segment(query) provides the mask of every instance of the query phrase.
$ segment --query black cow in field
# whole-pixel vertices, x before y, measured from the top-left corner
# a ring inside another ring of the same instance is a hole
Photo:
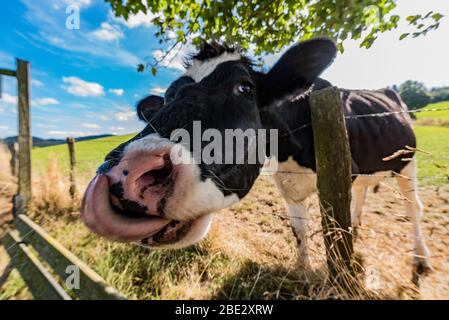
[[[300,257],[303,263],[308,264],[306,230],[308,218],[304,200],[316,191],[315,159],[312,127],[305,125],[311,122],[309,99],[306,93],[315,82],[314,90],[329,86],[328,82],[317,77],[335,58],[337,47],[328,39],[316,39],[293,45],[267,73],[254,70],[251,60],[229,47],[215,43],[205,45],[199,53],[191,58],[186,73],[169,87],[164,97],[150,96],[142,100],[137,107],[138,116],[148,123],[145,129],[132,139],[112,150],[86,190],[82,207],[82,218],[88,227],[100,235],[116,241],[138,242],[149,247],[177,248],[193,244],[205,236],[211,223],[212,213],[239,201],[248,193],[261,171],[263,163],[210,163],[202,160],[194,161],[194,150],[171,138],[175,130],[182,130],[194,136],[194,121],[201,121],[202,129],[211,129],[223,134],[229,129],[278,129],[278,152],[267,155],[275,157],[278,163],[278,172],[273,176],[276,184],[286,201],[294,232],[298,240]],[[354,174],[376,174],[376,177],[359,176],[353,180],[354,208],[352,215],[353,225],[359,226],[367,185],[375,184],[385,175],[395,171],[400,189],[407,199],[406,208],[414,226],[413,236],[415,242],[414,267],[421,272],[430,269],[429,253],[424,241],[420,225],[422,205],[418,197],[415,160],[407,161],[413,154],[401,155],[388,161],[382,159],[407,146],[415,147],[416,143],[410,120],[406,112],[388,116],[372,118],[347,119],[346,123],[351,149]],[[375,91],[341,90],[344,114],[349,116],[394,111],[406,111],[406,107],[396,93],[389,90]],[[176,148],[184,152],[172,152]]]

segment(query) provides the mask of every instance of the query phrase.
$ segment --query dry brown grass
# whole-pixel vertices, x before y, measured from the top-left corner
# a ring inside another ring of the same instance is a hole
[[[14,193],[16,188],[15,183],[15,178],[11,175],[10,162],[10,157],[11,159],[10,153],[6,146],[0,142],[0,196],[10,195],[10,194]]]
[[[308,205],[311,216],[308,233],[312,268],[307,271],[298,265],[296,244],[287,215],[284,202],[268,177],[264,176],[259,178],[250,194],[238,204],[216,213],[212,229],[207,238],[197,245],[183,250],[169,251],[150,250],[132,245],[112,243],[99,238],[87,230],[77,219],[78,200],[72,202],[68,194],[68,177],[61,175],[56,163],[52,163],[46,174],[36,180],[33,210],[41,225],[70,250],[91,266],[110,283],[131,299],[340,299],[449,299],[449,200],[449,187],[427,187],[419,189],[425,206],[423,225],[428,245],[433,255],[431,260],[435,270],[432,274],[421,280],[421,288],[416,288],[411,281],[412,269],[412,227],[410,221],[403,213],[403,203],[387,188],[382,186],[377,194],[369,193],[363,216],[363,227],[355,244],[356,253],[360,258],[363,271],[358,275],[361,286],[349,293],[329,283],[328,279],[320,221],[320,215],[316,197],[311,198]],[[0,294],[3,298],[23,297],[17,279],[13,279]],[[80,194],[85,189],[87,179],[79,178]]]
[[[33,199],[30,206],[30,212],[35,219],[45,220],[62,217],[72,220],[77,218],[81,201],[82,195],[92,175],[84,174],[78,174],[76,177],[76,193],[73,199],[69,194],[70,182],[69,176],[66,171],[61,169],[57,157],[51,159],[47,167],[44,171],[33,175]]]
[[[66,181],[67,177],[63,176],[59,168],[57,160],[53,159],[49,164],[44,173],[34,177],[33,192],[33,199],[30,210],[37,214],[41,214],[45,213],[46,218],[59,217],[70,213],[76,211],[78,200],[72,201],[69,195],[69,187]]]
[[[12,219],[11,210],[11,199],[16,190],[16,179],[11,175],[10,162],[10,154],[6,146],[0,143],[0,238],[4,232],[9,225]]]
[[[449,127],[449,119],[431,118],[420,118],[415,121],[415,123],[418,125],[428,126],[432,126]]]

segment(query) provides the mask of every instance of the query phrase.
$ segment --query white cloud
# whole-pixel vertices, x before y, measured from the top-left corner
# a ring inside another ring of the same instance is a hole
[[[59,101],[53,98],[47,97],[45,98],[41,98],[30,101],[33,106],[40,106],[55,105],[59,104]]]
[[[96,132],[92,132],[74,131],[63,131],[56,130],[52,131],[47,131],[47,134],[51,136],[67,137],[70,136],[77,137],[86,136],[97,135],[100,133]]]
[[[128,107],[120,108],[121,109],[120,111],[115,113],[115,119],[119,121],[128,121],[134,118],[136,118],[136,112],[131,107],[127,106]]]
[[[9,126],[5,125],[0,125],[0,130],[9,130]]]
[[[108,92],[112,93],[118,96],[122,96],[124,93],[124,89],[119,88],[117,89],[109,89]]]
[[[121,47],[118,41],[114,42],[108,41],[99,41],[92,33],[96,29],[91,29],[87,23],[81,23],[81,29],[75,31],[69,32],[63,27],[64,21],[61,26],[61,19],[60,14],[64,14],[65,5],[61,0],[56,1],[22,1],[26,8],[25,19],[31,24],[36,27],[38,32],[31,34],[23,34],[18,31],[18,35],[32,45],[48,52],[54,53],[51,49],[57,48],[69,51],[69,56],[75,60],[78,59],[85,63],[89,61],[97,66],[100,62],[103,65],[113,65],[128,66],[134,69],[137,64],[141,63],[141,59],[131,52]],[[79,4],[84,7],[94,1],[80,0],[76,1],[72,0],[67,0],[71,4]],[[96,57],[103,58],[99,61],[91,58]],[[82,53],[81,57],[77,54]]]
[[[36,127],[43,128],[54,128],[57,126],[55,125],[51,125],[38,123],[37,125],[36,123]]]
[[[92,35],[98,39],[105,41],[112,41],[117,40],[121,38],[123,38],[123,34],[120,30],[120,29],[106,22],[102,22],[101,25],[100,29],[96,30],[92,32]]]
[[[164,95],[167,89],[168,88],[164,88],[159,86],[154,86],[150,91],[151,94],[158,95]]]
[[[17,104],[17,96],[14,96],[7,93],[3,93],[2,95],[2,99],[1,97],[0,102],[4,102],[8,104]]]
[[[83,123],[81,126],[85,128],[92,129],[100,129],[100,125],[91,123]]]
[[[160,60],[164,57],[165,53],[164,51],[158,49],[158,50],[153,51],[153,57],[156,61],[160,61],[159,64],[160,66],[179,70],[184,71],[185,69],[183,63],[182,57],[179,57],[182,55],[175,51],[175,49],[170,52],[162,61]]]
[[[121,17],[115,17],[111,10],[110,15],[114,20],[115,20],[121,23],[131,29],[136,28],[141,26],[150,27],[152,26],[152,20],[157,16],[148,11],[147,14],[140,12],[136,14],[130,14],[127,20]]]
[[[123,134],[123,131],[126,129],[123,127],[118,126],[120,127],[118,127],[112,126],[108,129],[110,129],[112,134],[117,135]]]
[[[77,77],[63,77],[63,82],[69,84],[66,88],[66,91],[74,95],[83,97],[92,96],[101,96],[105,95],[103,86],[98,83],[85,81]]]
[[[160,49],[153,51],[152,55],[155,60],[158,61],[160,66],[178,70],[185,71],[184,64],[184,60],[191,52],[195,50],[193,45],[191,43],[185,44],[178,43],[166,56],[165,55],[166,53]],[[161,61],[160,61],[164,56],[166,57]]]
[[[71,108],[82,109],[88,109],[89,107],[90,106],[79,103],[73,103],[69,105]]]
[[[67,5],[72,5],[76,6],[80,8],[84,6],[86,7],[90,6],[91,2],[91,0],[62,0],[63,3]]]
[[[36,79],[32,79],[31,82],[32,85],[36,87],[40,87],[44,86],[43,82],[40,81]]]
[[[84,113],[84,117],[89,119],[96,120],[100,119],[101,120],[106,121],[111,120],[111,117],[103,114],[101,113],[88,111]]]
[[[176,39],[177,37],[176,33],[172,30],[168,30],[166,33],[166,36],[167,38],[173,40],[171,39]]]

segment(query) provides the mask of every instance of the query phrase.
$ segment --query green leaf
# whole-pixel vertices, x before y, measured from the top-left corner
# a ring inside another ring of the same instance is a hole
[[[151,70],[152,75],[155,76],[156,76],[157,72],[157,68],[156,67],[152,67]]]
[[[382,33],[396,29],[401,18],[406,20],[412,28],[409,32],[401,35],[400,39],[423,36],[438,28],[443,15],[438,12],[430,10],[422,15],[418,14],[400,17],[395,11],[397,0],[317,0],[313,1],[303,0],[248,0],[244,1],[224,0],[217,1],[205,0],[106,0],[115,15],[125,19],[140,13],[153,15],[151,32],[158,40],[161,51],[167,50],[175,43],[186,43],[191,42],[196,45],[200,43],[194,37],[201,37],[206,40],[219,39],[232,44],[238,44],[247,52],[251,47],[251,52],[258,56],[276,52],[300,40],[320,36],[325,36],[335,40],[340,51],[343,52],[343,41],[349,38],[353,39],[362,47],[369,48]],[[176,39],[167,39],[168,30],[176,33]],[[137,71],[142,72],[146,67],[139,65]]]
[[[410,33],[405,33],[401,34],[401,36],[399,38],[399,40],[403,40],[404,39],[410,35]]]
[[[432,16],[433,20],[437,22],[441,20],[444,16],[442,14],[438,13],[434,13]]]
[[[137,67],[137,72],[143,72],[145,68],[146,67],[142,64],[138,64]]]

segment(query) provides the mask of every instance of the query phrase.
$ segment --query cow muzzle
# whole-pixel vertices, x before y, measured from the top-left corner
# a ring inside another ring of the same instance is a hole
[[[211,222],[210,209],[201,210],[201,203],[194,199],[195,211],[193,206],[188,206],[190,196],[198,195],[200,187],[199,170],[197,165],[193,163],[189,152],[180,152],[180,148],[174,152],[175,146],[179,146],[165,139],[154,136],[150,136],[131,143],[125,148],[122,158],[112,165],[101,166],[98,174],[90,183],[85,192],[81,212],[81,218],[88,227],[97,234],[112,240],[128,242],[137,241],[149,246],[167,246],[174,247],[185,246],[197,241],[206,234]]]
[[[111,240],[127,242],[137,242],[149,247],[172,248],[181,248],[197,242],[207,234],[212,220],[212,213],[239,201],[237,194],[225,195],[210,177],[204,177],[199,166],[188,149],[156,134],[151,134],[132,141],[123,148],[119,158],[110,159],[99,168],[97,175],[86,189],[81,210],[81,218],[92,231]]]

